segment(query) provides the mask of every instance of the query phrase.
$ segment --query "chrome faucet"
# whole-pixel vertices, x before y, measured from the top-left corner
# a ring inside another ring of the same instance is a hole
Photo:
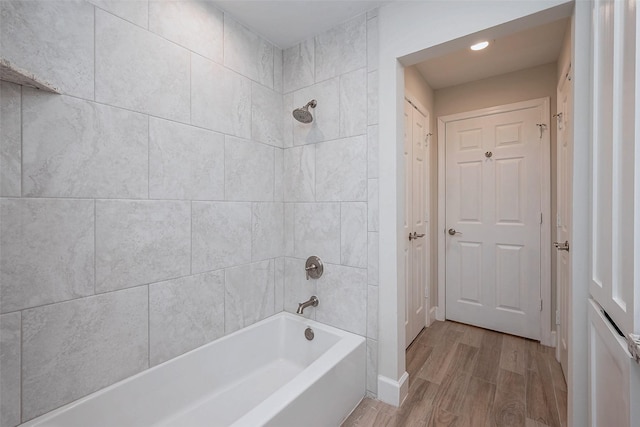
[[[312,296],[309,300],[302,303],[299,303],[299,306],[296,312],[298,314],[303,314],[304,309],[310,306],[317,307],[319,302],[318,298],[316,296]]]

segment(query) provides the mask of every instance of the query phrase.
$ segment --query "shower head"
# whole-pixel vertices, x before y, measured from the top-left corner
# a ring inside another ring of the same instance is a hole
[[[313,122],[313,116],[309,111],[309,107],[315,108],[317,104],[317,100],[311,100],[303,107],[293,110],[293,117],[298,121],[305,124]]]

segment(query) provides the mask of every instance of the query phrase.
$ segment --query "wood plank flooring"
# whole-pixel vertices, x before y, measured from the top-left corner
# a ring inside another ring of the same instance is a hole
[[[559,364],[554,358],[554,349],[542,346],[538,342],[454,322],[436,322],[423,330],[406,352],[406,369],[410,376],[409,393],[403,405],[397,408],[366,397],[344,423],[343,427],[362,427],[369,426],[398,427],[402,426],[419,427],[461,426],[470,427],[566,427],[567,387]]]

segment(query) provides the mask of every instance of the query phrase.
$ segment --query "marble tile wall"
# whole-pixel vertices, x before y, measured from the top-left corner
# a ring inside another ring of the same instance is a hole
[[[353,19],[283,51],[284,205],[284,310],[294,312],[298,303],[315,293],[320,301],[319,307],[305,310],[306,316],[367,337],[367,391],[374,396],[377,392],[378,245],[378,105],[377,101],[378,35],[377,13],[373,12]],[[318,255],[325,263],[325,275],[317,280],[307,281],[298,273],[309,255]],[[314,122],[306,125],[292,120],[290,110],[302,106],[312,99],[319,101],[313,110]]]
[[[72,0],[65,2],[8,0],[0,2],[0,55],[56,83],[64,94],[54,95],[0,82],[0,312],[2,427],[11,427],[282,310],[295,311],[297,304],[316,293],[322,304],[304,315],[367,337],[367,391],[376,394],[378,276],[377,14],[362,15],[283,52],[206,1],[163,2],[154,0]],[[326,275],[317,281],[304,280],[304,259],[316,254],[326,261]],[[319,100],[311,126],[293,121],[291,111],[312,99]]]
[[[0,82],[0,394],[0,427],[11,427],[282,310],[285,304],[284,220],[285,167],[284,146],[292,137],[285,138],[283,116],[283,51],[230,18],[207,1],[107,0],[29,1],[0,1],[0,55],[58,85],[62,96]],[[337,257],[341,235],[336,227],[335,237]],[[338,136],[338,116],[331,120]],[[338,104],[338,78],[333,96]]]

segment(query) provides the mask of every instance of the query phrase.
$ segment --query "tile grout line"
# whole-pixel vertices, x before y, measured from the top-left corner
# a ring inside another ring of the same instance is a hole
[[[251,142],[269,147],[278,147],[268,143],[232,133],[222,131],[183,121],[177,120],[173,118],[169,118],[165,116],[161,116],[147,111],[139,111],[131,108],[86,98],[71,94],[61,94],[60,97],[64,97],[71,98],[76,100],[95,104],[132,113],[170,122],[185,126],[191,127],[202,130]],[[325,142],[336,141],[340,139],[345,139],[345,137],[339,137],[337,138],[320,142]],[[347,137],[350,138],[366,135],[364,134],[360,134]],[[312,145],[310,144],[302,144],[305,145]]]
[[[150,122],[151,118],[147,114],[147,170],[148,174],[147,175],[147,180],[148,178],[147,185],[147,199],[149,200],[151,199],[150,190],[150,186],[151,182],[150,177],[150,171],[151,163],[150,159],[151,143]]]
[[[148,326],[147,330],[148,334],[147,338],[148,348],[148,364],[147,369],[151,368],[151,320],[150,315],[151,311],[150,300],[150,289],[151,285],[147,285],[147,308]]]
[[[192,124],[193,122],[193,54],[192,52],[189,56],[189,123]]]
[[[93,295],[96,295],[97,283],[97,201],[95,198],[93,201],[93,255],[94,261],[93,266],[94,268]]]
[[[25,421],[23,413],[24,409],[24,404],[23,400],[24,392],[24,371],[23,367],[24,353],[24,329],[23,322],[24,312],[19,310],[20,316],[20,357],[19,361],[20,371],[20,411],[19,418],[21,422]]]
[[[20,122],[19,126],[20,130],[20,194],[19,198],[24,197],[24,137],[24,122],[23,118],[24,112],[24,107],[23,86],[20,86]]]
[[[193,214],[194,216],[193,209],[193,201],[190,201],[190,275],[193,275]]]
[[[94,4],[93,7],[93,100],[96,101],[96,37],[97,39],[96,20],[97,8]]]

